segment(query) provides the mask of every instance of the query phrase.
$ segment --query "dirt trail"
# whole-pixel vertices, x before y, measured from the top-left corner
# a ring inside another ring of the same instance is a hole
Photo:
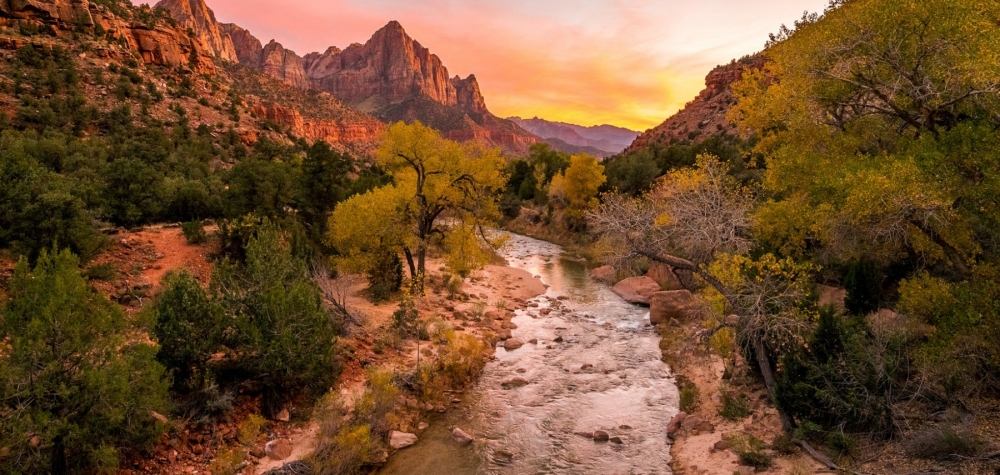
[[[208,257],[210,249],[203,245],[192,245],[188,243],[180,228],[164,227],[154,228],[131,234],[134,238],[150,242],[156,251],[154,264],[142,271],[142,277],[148,282],[153,285],[152,294],[158,293],[164,277],[171,271],[186,270],[190,272],[203,283],[207,283],[211,273],[211,264]]]

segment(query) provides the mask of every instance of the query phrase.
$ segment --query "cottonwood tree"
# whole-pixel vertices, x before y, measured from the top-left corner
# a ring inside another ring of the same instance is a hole
[[[551,202],[565,208],[566,217],[573,223],[581,219],[585,213],[596,207],[599,203],[597,196],[601,187],[606,183],[607,179],[604,172],[604,168],[595,157],[584,154],[580,154],[570,157],[570,165],[565,171],[554,176],[549,187],[549,198]]]
[[[404,254],[417,294],[422,293],[428,249],[435,243],[446,241],[450,233],[471,231],[479,247],[498,245],[483,228],[496,222],[500,215],[498,197],[507,183],[503,171],[505,163],[498,149],[487,149],[476,143],[461,144],[445,139],[437,132],[419,123],[410,124],[398,123],[389,127],[383,135],[377,154],[379,164],[393,176],[394,184],[345,201],[336,208],[330,220],[328,236],[331,242],[353,267],[365,268],[370,265],[377,253],[387,249]]]
[[[731,114],[744,131],[760,138],[755,151],[768,160],[764,187],[773,200],[761,208],[761,237],[770,246],[801,254],[822,250],[814,256],[833,262],[849,261],[861,255],[886,265],[915,253],[925,261],[949,263],[957,276],[966,278],[984,243],[994,247],[1000,217],[995,196],[1000,189],[992,176],[1000,172],[990,150],[996,145],[995,128],[1000,122],[1000,3],[984,1],[932,0],[917,2],[902,0],[835,1],[825,14],[810,16],[775,37],[766,52],[767,69],[748,74],[733,88],[738,101]]]
[[[809,270],[789,260],[780,260],[770,255],[755,260],[746,256],[754,243],[748,238],[754,201],[753,194],[728,174],[727,166],[711,156],[699,156],[697,169],[677,170],[667,175],[654,190],[642,197],[632,197],[616,194],[606,195],[600,208],[589,215],[591,225],[601,234],[605,248],[610,250],[608,261],[619,268],[630,266],[641,258],[665,264],[676,271],[692,273],[720,294],[728,306],[728,311],[737,315],[737,321],[727,323],[736,329],[737,338],[754,357],[771,397],[775,399],[775,364],[769,359],[773,349],[797,340],[809,326],[797,308],[807,293]],[[782,422],[787,430],[794,426],[793,421],[782,412]]]

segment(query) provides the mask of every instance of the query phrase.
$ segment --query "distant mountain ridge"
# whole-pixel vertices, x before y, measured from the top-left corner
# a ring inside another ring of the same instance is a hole
[[[418,120],[439,130],[448,138],[456,140],[477,140],[502,147],[509,152],[523,154],[533,144],[541,142],[539,138],[511,122],[490,114],[474,74],[466,78],[451,77],[440,59],[407,34],[400,23],[393,21],[378,31],[364,44],[353,44],[344,49],[331,47],[322,53],[315,52],[300,56],[273,40],[265,45],[245,29],[233,24],[219,24],[203,0],[163,0],[156,6],[166,9],[206,45],[220,45],[219,49],[208,47],[221,59],[228,59],[230,49],[235,60],[297,88],[325,91],[354,108],[388,122],[399,120],[413,121]]]
[[[629,146],[641,133],[635,131],[610,125],[603,125],[587,127],[561,122],[548,121],[537,117],[530,119],[523,119],[519,117],[510,117],[509,120],[517,124],[529,132],[546,140],[556,141],[584,149],[593,149],[600,157],[606,157],[619,153]]]

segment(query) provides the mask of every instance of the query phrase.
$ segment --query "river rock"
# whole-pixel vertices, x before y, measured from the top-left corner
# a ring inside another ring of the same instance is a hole
[[[695,301],[693,296],[690,291],[684,290],[678,290],[674,291],[654,292],[651,297],[650,316],[650,323],[655,325],[675,319],[682,322],[689,320],[690,316],[695,312]]]
[[[654,263],[645,275],[658,283],[662,291],[680,290],[684,289],[683,285],[674,272],[672,268],[664,264],[658,263]]]
[[[418,431],[421,431],[425,430],[429,427],[428,423],[421,421],[418,425]]]
[[[629,303],[643,305],[650,305],[652,295],[661,290],[659,284],[651,278],[643,276],[630,278],[623,280],[614,286],[612,290],[618,295]]]
[[[511,379],[502,383],[502,387],[505,389],[513,389],[523,387],[530,383],[525,379],[520,377],[515,377]]]
[[[283,460],[291,456],[292,450],[291,442],[287,439],[277,439],[269,442],[265,445],[264,450],[265,454],[270,458],[274,460]]]
[[[538,341],[538,340],[534,338],[530,340],[529,339],[528,343],[533,345],[537,345]]]
[[[607,432],[598,430],[593,433],[593,440],[596,442],[608,442],[610,438],[609,434]]]
[[[721,451],[728,450],[730,446],[729,443],[724,440],[720,440],[714,444],[713,448],[718,451]]]
[[[278,421],[285,422],[289,422],[290,420],[290,414],[288,410],[289,409],[283,409],[274,417]]]
[[[611,437],[609,440],[610,442],[616,444],[621,445],[623,444],[623,440],[619,437],[615,436],[617,437]]]
[[[504,349],[508,351],[513,351],[518,349],[524,346],[522,342],[514,338],[510,338],[505,341],[503,345]]]
[[[552,310],[549,308],[544,308],[538,311],[541,316],[547,316],[551,314]]]
[[[686,412],[679,412],[671,419],[667,426],[667,435],[672,438],[677,432],[681,429],[684,422],[688,416]]]
[[[615,276],[616,272],[614,268],[610,266],[603,266],[593,270],[590,275],[592,279],[599,281],[608,283],[612,282]]]
[[[392,431],[390,434],[389,446],[397,450],[409,447],[417,443],[418,437],[414,434],[397,431]]]
[[[460,445],[467,445],[472,443],[475,439],[470,435],[465,432],[462,429],[455,427],[451,434],[452,439]]]

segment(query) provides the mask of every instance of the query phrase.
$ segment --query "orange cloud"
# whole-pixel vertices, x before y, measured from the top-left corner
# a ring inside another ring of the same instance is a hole
[[[827,0],[537,0],[530,2],[503,0],[281,0],[207,0],[220,21],[238,23],[266,42],[273,38],[301,54],[368,40],[371,34],[392,19],[400,21],[409,34],[442,58],[452,75],[476,74],[491,111],[500,116],[540,117],[585,125],[609,123],[640,130],[655,126],[682,107],[703,88],[705,75],[713,66],[761,49],[769,33],[799,17],[803,9],[818,10],[826,6]]]

